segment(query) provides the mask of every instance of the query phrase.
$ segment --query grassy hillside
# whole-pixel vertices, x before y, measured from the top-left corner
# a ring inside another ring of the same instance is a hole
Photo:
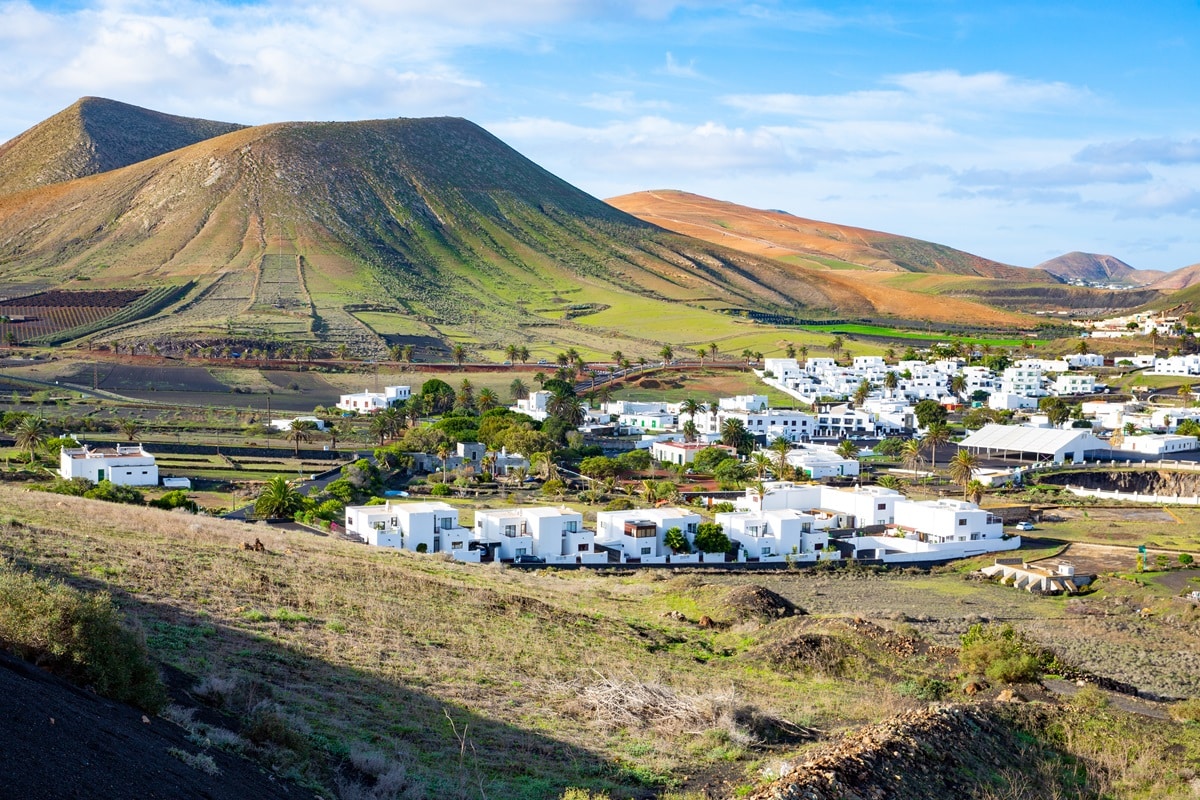
[[[1069,653],[1077,641],[1134,635],[1141,650],[1162,646],[1171,659],[1136,658],[1151,680],[1167,681],[1183,650],[1195,649],[1192,633],[1163,638],[1156,620],[1098,617],[1082,609],[1122,609],[1116,594],[1088,600],[1045,599],[964,578],[959,573],[882,575],[791,570],[765,574],[558,572],[464,565],[335,540],[0,486],[0,547],[6,560],[89,590],[108,590],[141,628],[152,656],[181,670],[192,695],[233,716],[202,730],[199,741],[250,753],[310,787],[341,787],[340,796],[556,798],[572,785],[615,797],[740,795],[776,774],[780,763],[810,758],[857,726],[925,707],[932,697],[966,703],[953,644],[979,615],[1015,621],[1029,635],[1057,643]],[[1075,739],[1046,739],[1051,748],[1066,748],[1087,771],[1083,789],[1115,788],[1117,797],[1173,797],[1188,787],[1180,772],[1197,744],[1190,729],[1160,720],[1136,738],[1138,750],[1119,765],[1111,738],[1088,733],[1095,707],[1076,722],[1065,706],[1049,716]],[[969,781],[982,797],[1003,789],[1019,776],[978,774]],[[1115,706],[1097,730],[1137,729]],[[258,537],[265,553],[240,547]]]
[[[0,146],[0,196],[119,168],[238,129],[240,125],[170,115],[102,98],[84,97],[66,109]]]
[[[775,262],[661,230],[614,209],[561,181],[464,119],[401,119],[354,123],[294,123],[241,130],[111,172],[0,199],[0,281],[11,287],[65,284],[68,288],[141,286],[195,280],[197,289],[163,323],[121,328],[111,338],[154,342],[169,351],[171,339],[272,338],[332,347],[345,342],[361,355],[379,355],[408,333],[387,334],[355,317],[346,307],[364,306],[396,318],[396,331],[413,331],[486,349],[508,342],[546,342],[577,328],[561,311],[574,304],[641,302],[653,317],[688,308],[715,322],[718,308],[749,308],[822,314],[836,307],[870,308],[870,304],[840,283]]]

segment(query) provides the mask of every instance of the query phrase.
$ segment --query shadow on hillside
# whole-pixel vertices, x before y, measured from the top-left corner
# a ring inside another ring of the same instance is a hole
[[[491,719],[414,687],[358,669],[338,666],[299,651],[274,637],[276,626],[322,624],[318,621],[266,622],[260,634],[212,622],[165,603],[143,601],[104,581],[14,557],[15,566],[64,581],[82,590],[109,592],[127,616],[140,622],[153,655],[160,659],[173,704],[194,709],[197,721],[228,728],[253,741],[260,762],[282,777],[332,789],[338,784],[360,784],[341,794],[346,797],[559,798],[566,787],[583,785],[633,798],[654,798],[659,793],[639,781],[637,775],[602,755],[546,735]],[[372,794],[374,779],[356,767],[350,753],[378,751],[394,774],[379,780],[381,794]],[[521,676],[495,676],[488,689],[494,690]],[[175,666],[190,662],[205,663],[202,675]],[[196,692],[207,677],[218,692]],[[379,653],[381,666],[387,664],[389,653]]]

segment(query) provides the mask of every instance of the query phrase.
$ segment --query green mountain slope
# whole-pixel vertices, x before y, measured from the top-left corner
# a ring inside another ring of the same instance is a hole
[[[84,97],[66,109],[0,146],[0,194],[7,194],[116,169],[241,128],[236,124],[174,116],[102,98]]]
[[[469,121],[443,118],[383,120],[347,123],[285,123],[238,130],[124,168],[0,199],[0,282],[39,285],[51,282],[79,289],[197,281],[197,291],[163,324],[114,331],[113,336],[157,340],[182,336],[194,340],[233,330],[320,344],[346,343],[361,353],[379,353],[387,337],[420,333],[444,339],[484,330],[490,335],[529,338],[529,325],[565,326],[568,307],[611,305],[613,296],[649,302],[649,313],[667,313],[677,305],[744,308],[791,313],[845,308],[871,310],[867,300],[816,274],[668,232],[623,213],[558,179]],[[370,329],[346,309],[369,305],[396,316]]]

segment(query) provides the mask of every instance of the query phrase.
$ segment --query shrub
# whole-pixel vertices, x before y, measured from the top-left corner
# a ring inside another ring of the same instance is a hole
[[[682,530],[678,527],[672,527],[665,532],[664,537],[664,542],[665,546],[678,553],[686,553],[690,552],[690,546]]]
[[[962,646],[959,656],[961,665],[966,672],[986,676],[990,681],[1008,683],[1032,682],[1037,680],[1043,672],[1047,656],[1029,643],[1009,625],[988,627],[978,623],[971,626],[961,638]]]
[[[711,553],[724,553],[730,549],[730,541],[724,533],[721,525],[717,523],[709,523],[705,522],[698,525],[694,540],[695,547],[702,552]]]
[[[1169,713],[1172,719],[1178,722],[1189,723],[1195,723],[1200,722],[1200,698],[1190,698],[1173,704],[1169,709]]]
[[[193,513],[198,512],[199,508],[197,503],[189,498],[186,490],[178,489],[166,493],[158,499],[150,501],[149,505],[160,509],[171,510],[178,508],[183,508]]]
[[[1178,556],[1178,562],[1183,566],[1189,566],[1195,562],[1193,556],[1187,553],[1180,553]]]
[[[439,482],[434,484],[430,489],[430,494],[434,496],[449,496],[452,492],[451,488],[448,484]]]
[[[15,654],[71,681],[89,686],[102,695],[155,712],[165,704],[166,694],[141,638],[134,632],[122,626],[118,612],[108,593],[86,593],[55,581],[41,579],[0,565],[0,643]]]
[[[918,679],[905,681],[898,685],[897,690],[900,694],[920,700],[932,702],[940,701],[950,694],[953,687],[945,681],[934,678],[923,677]]]

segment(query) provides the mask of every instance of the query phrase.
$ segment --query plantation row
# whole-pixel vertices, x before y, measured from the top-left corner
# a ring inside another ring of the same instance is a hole
[[[0,309],[4,309],[3,313],[19,314],[15,307],[43,309],[53,307],[69,309],[79,307],[102,309],[112,309],[121,308],[135,301],[147,292],[144,290],[87,290],[79,291],[51,290],[0,302]]]
[[[47,345],[54,345],[84,337],[97,332],[155,314],[188,292],[193,284],[189,282],[178,286],[161,287],[141,293],[133,302],[101,318],[58,329],[26,340],[32,343]]]
[[[69,307],[25,306],[5,306],[0,314],[0,319],[26,317],[25,321],[15,322],[0,321],[0,341],[9,341],[16,342],[26,342],[50,335],[61,330],[98,323],[113,313],[113,309],[108,307],[95,307],[77,306]]]

